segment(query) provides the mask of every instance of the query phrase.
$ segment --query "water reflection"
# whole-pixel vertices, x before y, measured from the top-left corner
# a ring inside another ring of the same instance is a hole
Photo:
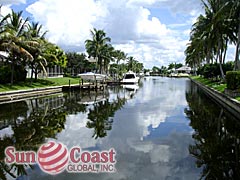
[[[191,83],[189,90],[186,94],[186,97],[190,107],[185,110],[187,115],[191,120],[191,125],[195,130],[193,137],[195,140],[195,145],[191,145],[189,148],[190,153],[197,159],[196,165],[203,168],[202,173],[202,178],[211,179],[239,179],[240,177],[240,134],[240,120],[233,116],[216,104],[211,101],[209,101],[209,97],[205,96],[199,88],[195,85]]]
[[[95,139],[104,137],[107,135],[107,131],[111,130],[112,128],[113,119],[115,111],[119,110],[124,104],[125,104],[126,100],[125,98],[121,99],[120,97],[117,97],[117,99],[110,103],[109,101],[103,101],[96,103],[93,105],[93,109],[90,109],[88,115],[88,119],[91,121],[88,121],[86,127],[89,128],[93,128],[94,130],[94,134],[91,136],[95,138]]]
[[[26,174],[25,168],[32,166],[25,165],[18,165],[14,164],[12,165],[8,165],[3,162],[4,156],[4,151],[7,146],[14,146],[18,151],[29,150],[37,150],[40,144],[44,143],[46,138],[55,138],[56,134],[60,132],[64,129],[64,125],[66,120],[66,111],[62,108],[53,109],[52,107],[50,111],[48,104],[42,104],[42,102],[38,100],[31,100],[27,102],[18,102],[4,105],[0,105],[1,123],[1,130],[0,149],[1,171],[0,175],[2,179],[6,179],[6,176],[9,175],[15,178],[22,174]]]
[[[18,151],[31,150],[37,151],[38,147],[46,141],[46,139],[52,138],[56,139],[56,136],[65,129],[66,121],[66,117],[76,115],[80,113],[86,114],[88,121],[84,123],[86,128],[94,129],[93,137],[96,139],[104,137],[107,135],[107,131],[111,130],[113,121],[114,113],[123,106],[127,99],[125,97],[125,92],[123,97],[120,97],[120,91],[117,95],[117,98],[110,102],[108,91],[94,92],[88,92],[68,92],[54,96],[37,99],[33,99],[9,104],[4,104],[0,105],[0,179],[6,179],[9,177],[15,178],[22,175],[26,175],[26,169],[35,167],[34,166],[22,165],[8,165],[4,163],[4,151],[7,146],[14,146]]]
[[[207,106],[213,104],[210,100],[194,94],[191,88],[189,89],[189,79],[175,79],[152,77],[143,79],[139,87],[109,87],[107,90],[100,93],[88,92],[67,92],[61,95],[53,97],[47,97],[30,101],[20,102],[16,106],[20,110],[15,112],[15,115],[5,111],[7,106],[1,107],[1,128],[6,137],[1,136],[3,142],[7,137],[11,138],[16,137],[17,129],[22,123],[21,136],[34,147],[36,147],[50,138],[54,138],[61,142],[70,148],[76,145],[80,146],[85,150],[106,150],[114,147],[117,152],[117,172],[109,174],[105,173],[100,174],[88,173],[69,173],[65,172],[53,177],[43,173],[36,165],[33,170],[27,168],[27,176],[20,176],[19,179],[64,179],[76,179],[125,180],[129,179],[133,180],[144,179],[150,180],[167,179],[199,179],[202,169],[196,167],[194,158],[189,153],[189,148],[194,155],[191,148],[195,146],[196,136],[201,130],[201,134],[205,135],[212,132],[205,131],[208,127],[199,120],[195,120],[195,114],[200,112],[192,110],[196,106],[194,100],[202,103],[199,107]],[[215,115],[215,109],[205,108],[213,118],[219,117],[219,114]],[[16,104],[10,104],[8,108],[12,106],[13,112]],[[205,130],[200,129],[202,125]],[[39,134],[38,140],[35,136]],[[11,143],[15,145],[15,140]],[[205,120],[204,123],[210,123]],[[38,130],[35,126],[39,126]]]

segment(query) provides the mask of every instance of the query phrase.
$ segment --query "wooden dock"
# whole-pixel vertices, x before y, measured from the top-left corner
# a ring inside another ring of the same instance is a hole
[[[106,84],[96,83],[84,83],[80,85],[80,89],[87,90],[85,89],[92,90],[104,90],[107,85]]]
[[[74,84],[66,85],[62,86],[62,89],[65,90],[77,89],[84,90],[104,90],[107,85],[108,84],[103,84],[99,83],[95,84],[96,83],[83,83],[81,84]]]

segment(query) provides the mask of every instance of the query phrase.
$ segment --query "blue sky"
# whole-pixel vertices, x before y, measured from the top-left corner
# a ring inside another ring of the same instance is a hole
[[[0,0],[0,4],[3,4],[5,10],[12,8],[16,11],[24,11],[23,15],[31,17],[31,20],[41,23],[48,32],[47,37],[50,41],[57,44],[66,51],[85,52],[84,41],[90,37],[90,29],[94,28],[103,29],[112,40],[112,43],[116,49],[120,49],[124,51],[129,55],[134,56],[138,61],[143,62],[146,68],[150,68],[155,65],[158,66],[167,65],[173,62],[180,62],[184,63],[184,51],[189,38],[189,34],[192,23],[196,20],[197,16],[203,11],[200,0],[179,0],[175,1],[171,0],[120,0],[116,1],[108,0],[67,0]]]

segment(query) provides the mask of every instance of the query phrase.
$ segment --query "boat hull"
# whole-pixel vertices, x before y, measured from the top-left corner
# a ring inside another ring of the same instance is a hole
[[[131,71],[129,71],[129,72],[125,74],[123,79],[121,80],[121,84],[135,84],[139,82],[139,77],[135,76],[137,75]]]

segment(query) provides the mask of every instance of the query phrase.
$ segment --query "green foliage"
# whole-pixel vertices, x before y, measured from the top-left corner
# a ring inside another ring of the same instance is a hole
[[[205,78],[216,78],[221,75],[220,68],[219,69],[219,64],[217,63],[213,64],[206,64],[203,66],[199,68],[198,69],[197,73],[200,75],[201,75]],[[233,70],[233,64],[232,62],[228,62],[228,63],[222,65],[224,74],[226,74],[227,71],[229,71]]]
[[[228,71],[226,75],[227,88],[233,90],[235,90],[240,89],[240,71]]]
[[[143,63],[141,63],[134,59],[134,57],[130,56],[129,58],[128,56],[127,68],[129,72],[130,70],[134,72],[139,73],[144,70],[142,69],[144,68]]]
[[[69,83],[69,79],[71,84],[79,84],[79,78],[74,78],[63,77],[59,78],[52,78],[42,79],[38,79],[32,83],[30,79],[27,79],[21,82],[17,82],[12,85],[6,84],[0,84],[0,92],[3,92],[15,90],[21,90],[37,88],[42,88],[51,86],[57,86],[68,85]]]
[[[97,63],[99,72],[102,73],[103,71],[103,66],[105,69],[107,64],[108,65],[110,61],[109,60],[109,54],[111,58],[110,51],[110,43],[111,39],[105,35],[107,34],[102,30],[98,30],[94,28],[91,32],[92,39],[89,39],[85,41],[85,44],[86,50],[89,56],[97,59]],[[105,70],[106,72],[106,69]]]
[[[196,21],[192,26],[190,34],[190,39],[185,52],[186,57],[185,62],[192,67],[196,68],[200,67],[204,63],[208,64],[217,61],[220,65],[221,78],[224,79],[224,73],[222,69],[221,64],[225,64],[227,49],[228,51],[229,44],[234,44],[236,53],[235,54],[235,58],[234,69],[237,70],[239,62],[240,28],[240,21],[239,17],[240,1],[238,0],[226,1],[228,0],[202,0],[203,5],[205,13],[199,15]]]
[[[153,66],[152,71],[155,73],[159,73],[160,72],[160,68],[159,68],[155,66]]]
[[[11,68],[10,70],[9,66],[1,66],[0,69],[0,83],[2,84],[9,83],[11,80]]]
[[[77,74],[92,71],[95,67],[95,63],[92,63],[87,60],[86,59],[86,55],[82,53],[80,54],[73,52],[68,52],[67,54],[66,52],[67,62],[67,72],[65,74],[73,75],[76,76]]]
[[[209,79],[204,78],[199,76],[193,76],[190,78],[201,83],[205,85],[218,91],[223,93],[227,86],[225,83],[221,83],[221,82]]]
[[[3,84],[11,83],[11,67],[9,66],[1,66],[0,69],[0,83]],[[25,68],[21,66],[17,65],[15,65],[15,71],[13,73],[14,80],[17,82],[24,81],[26,80],[26,73],[27,75]]]
[[[67,65],[67,57],[65,53],[61,48],[54,44],[50,43],[49,42],[45,52],[47,58],[46,58],[48,62],[48,66],[50,67],[56,65],[61,66],[59,67],[65,68]]]

